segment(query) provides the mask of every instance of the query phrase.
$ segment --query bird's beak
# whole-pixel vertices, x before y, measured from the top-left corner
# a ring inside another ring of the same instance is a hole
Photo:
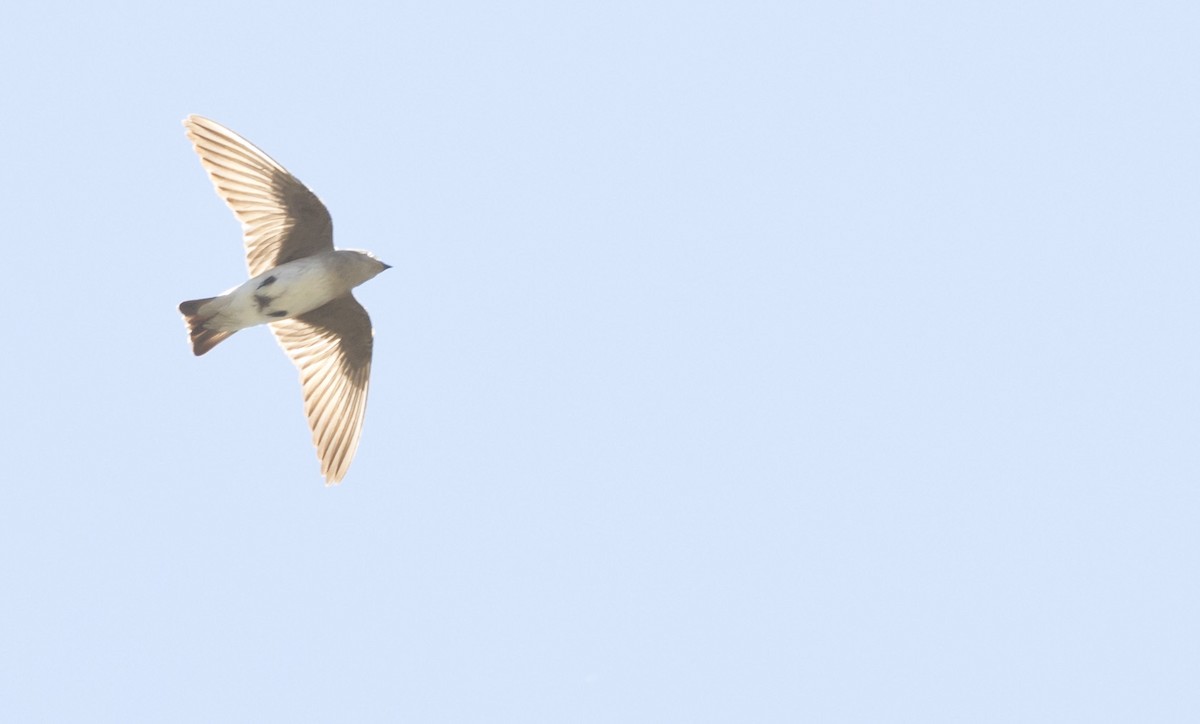
[[[386,270],[392,268],[392,266],[388,264],[380,262],[382,264],[383,270]]]

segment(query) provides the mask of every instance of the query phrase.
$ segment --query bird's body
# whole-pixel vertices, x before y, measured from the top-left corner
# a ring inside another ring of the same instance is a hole
[[[185,301],[178,306],[188,324],[194,353],[201,356],[238,330],[267,323],[300,372],[306,412],[327,484],[339,482],[348,468],[358,444],[365,407],[374,335],[368,315],[350,291],[389,267],[365,252],[333,249],[330,215],[318,198],[284,168],[240,136],[208,119],[190,115],[183,123],[217,191],[242,222],[250,280],[216,297]]]
[[[376,275],[379,263],[366,253],[348,250],[336,250],[287,262],[264,272],[235,288],[205,302],[197,311],[205,319],[204,328],[214,331],[233,332],[250,327],[299,316],[318,308],[350,292],[352,288]]]

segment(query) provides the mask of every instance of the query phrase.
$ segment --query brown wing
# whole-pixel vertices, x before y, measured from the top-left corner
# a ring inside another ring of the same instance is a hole
[[[185,129],[218,193],[242,223],[248,268],[252,277],[288,261],[332,250],[332,223],[328,211],[316,196],[284,168],[247,140],[217,123],[202,117],[193,115],[184,120]]]
[[[367,396],[373,343],[373,331],[368,314],[352,295],[348,294],[306,314],[270,324],[280,344],[299,370],[306,413],[326,484],[339,483],[346,473],[359,443]]]

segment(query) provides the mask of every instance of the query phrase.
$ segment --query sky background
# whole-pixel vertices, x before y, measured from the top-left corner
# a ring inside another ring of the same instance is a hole
[[[0,8],[0,204],[3,212],[4,414],[0,427],[0,718],[6,721],[817,722],[1179,722],[1200,720],[1200,386],[1198,200],[1200,196],[1200,12],[1194,2],[338,2],[75,3],[15,1]],[[395,267],[357,291],[377,329],[371,393],[359,454],[342,486],[324,488],[302,411],[297,374],[265,328],[243,331],[200,360],[192,357],[176,304],[231,288],[246,278],[238,224],[213,191],[179,124],[189,112],[209,116],[255,142],[317,192],[332,211],[338,246],[367,249]]]

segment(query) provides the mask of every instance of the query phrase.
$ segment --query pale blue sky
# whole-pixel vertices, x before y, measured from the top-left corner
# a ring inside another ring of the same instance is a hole
[[[8,2],[0,12],[4,239],[5,407],[0,502],[0,715],[4,721],[339,722],[1092,722],[1200,720],[1200,464],[1197,201],[1200,196],[1200,10],[1186,2],[871,2],[337,3],[338,7],[216,1],[197,4]],[[376,327],[374,374],[362,446],[343,486],[324,488],[302,413],[297,375],[265,328],[241,333],[202,359],[192,358],[176,303],[228,289],[246,277],[237,223],[213,192],[179,124],[189,112],[207,115],[253,140],[307,183],[331,208],[339,246],[369,249],[396,267],[359,291]]]

